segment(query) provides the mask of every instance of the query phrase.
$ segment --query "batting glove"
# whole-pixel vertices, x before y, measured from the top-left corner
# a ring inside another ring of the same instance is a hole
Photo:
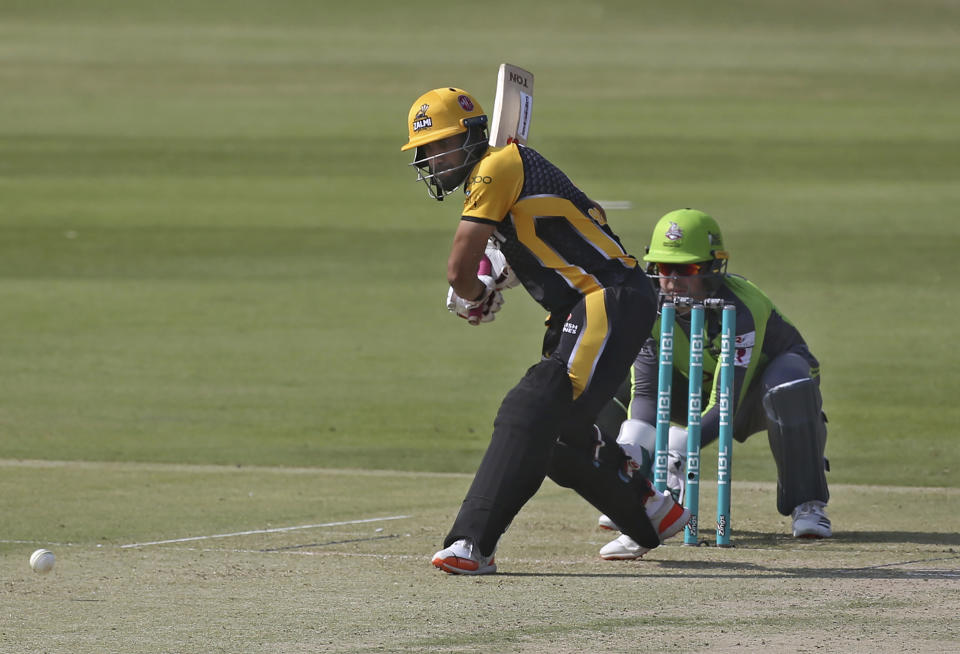
[[[484,259],[490,267],[490,272],[485,273],[493,277],[495,281],[497,290],[503,290],[517,286],[520,282],[518,278],[508,263],[504,255],[491,239],[486,248],[484,258],[481,262],[479,273],[483,275]]]
[[[469,324],[476,326],[484,322],[491,322],[495,319],[495,315],[500,309],[504,302],[502,295],[496,288],[495,280],[489,275],[480,275],[478,277],[486,289],[483,295],[476,301],[465,300],[456,294],[451,286],[448,290],[446,305],[448,310],[467,320]]]

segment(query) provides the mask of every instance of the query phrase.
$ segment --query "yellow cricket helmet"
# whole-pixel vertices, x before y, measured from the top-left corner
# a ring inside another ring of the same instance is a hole
[[[405,151],[467,131],[471,127],[486,127],[487,118],[478,102],[466,91],[451,87],[433,89],[422,95],[413,103],[408,116],[409,140],[400,150]]]

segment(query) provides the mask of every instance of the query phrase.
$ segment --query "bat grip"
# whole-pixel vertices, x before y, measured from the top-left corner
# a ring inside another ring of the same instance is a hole
[[[479,263],[478,268],[477,274],[480,275],[492,276],[492,264],[489,258],[484,254]]]

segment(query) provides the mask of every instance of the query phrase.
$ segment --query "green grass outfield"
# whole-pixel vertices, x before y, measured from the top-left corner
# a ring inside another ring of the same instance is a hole
[[[672,575],[708,553],[724,583],[702,601],[714,612],[748,596],[758,603],[745,620],[759,640],[773,637],[762,628],[802,613],[786,634],[811,627],[821,601],[836,610],[837,592],[861,598],[880,652],[918,634],[900,620],[919,596],[881,597],[914,577],[854,576],[854,582],[836,570],[929,559],[956,572],[960,474],[956,278],[953,269],[960,243],[960,6],[949,0],[770,1],[453,3],[431,6],[384,2],[7,1],[0,3],[0,561],[0,610],[17,618],[0,628],[0,650],[93,652],[104,635],[115,651],[299,651],[404,648],[558,650],[565,620],[580,630],[569,648],[627,650],[648,628],[610,613],[636,611],[693,635],[698,608],[683,609]],[[732,270],[755,280],[802,330],[822,363],[837,540],[805,549],[777,537],[786,527],[772,509],[773,466],[763,435],[735,448],[734,479],[767,499],[734,496],[743,545],[734,554],[666,547],[653,590],[673,601],[663,615],[636,608],[623,597],[650,581],[642,564],[608,586],[609,569],[591,558],[604,539],[591,530],[594,512],[547,483],[543,503],[523,513],[503,544],[501,568],[531,575],[520,585],[485,579],[483,602],[520,609],[532,597],[567,608],[524,615],[515,626],[484,604],[489,632],[466,626],[462,640],[437,626],[414,628],[446,602],[463,618],[474,582],[431,576],[420,557],[434,550],[486,445],[498,402],[537,356],[543,311],[517,289],[494,323],[473,330],[446,312],[444,269],[459,202],[430,202],[401,152],[408,106],[423,90],[451,83],[467,88],[491,111],[496,69],[503,60],[529,67],[537,77],[531,142],[596,200],[629,201],[631,210],[610,212],[611,224],[631,251],[640,254],[658,216],[691,205],[718,217],[730,246]],[[414,515],[380,542],[359,526],[327,539],[297,531],[262,545],[241,542],[208,555],[177,545],[121,549],[125,543],[387,516]],[[743,569],[781,569],[780,556],[799,569],[833,571],[770,580],[770,597],[794,582],[804,590],[780,615],[765,614]],[[294,606],[298,587],[315,601],[325,583],[354,597],[375,596],[377,624],[360,625],[342,605],[323,630],[322,602]],[[358,538],[344,553],[396,554],[373,572],[346,554],[296,558],[239,552]],[[218,615],[209,625],[174,611],[204,578]],[[32,548],[54,543],[62,561],[46,579],[22,571]],[[279,603],[260,613],[231,573]],[[580,621],[574,599],[600,597],[602,612]],[[947,573],[924,576],[924,585],[957,589]],[[827,628],[819,643],[859,651]],[[701,651],[705,641],[676,639],[676,651]],[[957,638],[955,625],[929,628],[943,641]],[[27,618],[61,615],[45,633]],[[381,593],[377,582],[406,584],[404,592]],[[419,585],[438,602],[416,607]],[[135,617],[117,616],[122,605],[140,606]],[[86,602],[94,585],[110,600]],[[236,485],[251,468],[259,481]],[[926,635],[917,651],[936,651]]]

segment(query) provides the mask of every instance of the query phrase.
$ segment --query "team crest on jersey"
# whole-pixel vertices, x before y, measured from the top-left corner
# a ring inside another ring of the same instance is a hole
[[[738,367],[747,367],[750,362],[753,348],[756,342],[756,332],[752,331],[741,335],[737,335],[735,339],[735,348],[734,365]]]
[[[683,231],[676,222],[671,221],[669,227],[665,233],[666,238],[671,241],[678,241],[683,238]]]
[[[429,104],[423,104],[415,116],[412,125],[414,133],[415,132],[432,127],[432,119],[426,114],[429,108]]]
[[[469,112],[474,110],[474,105],[470,98],[465,95],[458,95],[458,103],[465,111]]]

